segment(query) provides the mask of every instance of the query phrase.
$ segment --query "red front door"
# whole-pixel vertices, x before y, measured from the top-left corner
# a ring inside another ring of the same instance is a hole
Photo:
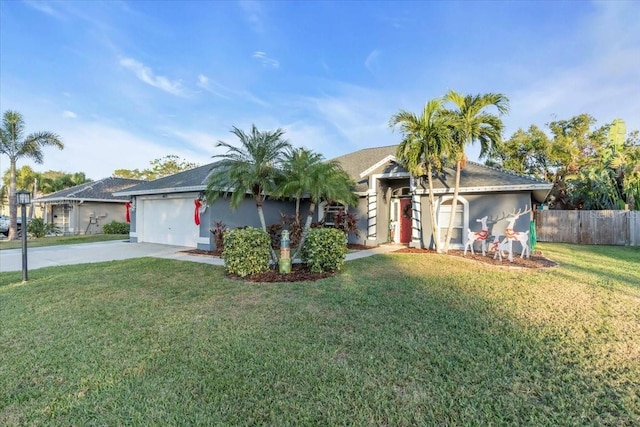
[[[411,199],[405,198],[400,200],[400,243],[411,243],[412,225],[412,214]]]

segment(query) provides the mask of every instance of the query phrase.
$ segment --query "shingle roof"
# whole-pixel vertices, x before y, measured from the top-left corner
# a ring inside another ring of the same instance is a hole
[[[126,201],[127,197],[117,197],[112,194],[128,188],[145,181],[133,179],[129,179],[109,177],[96,181],[90,182],[69,188],[34,199],[34,202],[48,202],[73,200],[86,201],[119,202]]]
[[[503,188],[508,187],[522,189],[550,189],[552,184],[529,177],[489,167],[473,162],[468,162],[466,166],[461,172],[461,188],[483,188],[489,191],[498,191]],[[196,168],[152,181],[141,183],[116,194],[121,196],[199,191],[205,190],[209,174],[215,163],[211,163]],[[356,182],[356,192],[367,192],[369,183],[368,176],[361,176],[361,174],[385,159],[395,155],[397,149],[397,145],[364,149],[334,158]],[[434,180],[434,190],[446,191],[454,186],[455,172],[454,168],[448,168],[440,179]],[[391,162],[369,171],[369,175],[376,173],[407,172],[395,163]]]
[[[496,191],[504,187],[517,187],[523,189],[536,189],[551,188],[552,184],[530,177],[485,166],[475,162],[468,162],[461,172],[460,188],[483,188]],[[343,168],[357,183],[356,191],[366,191],[369,185],[368,176],[361,177],[361,174],[389,156],[395,156],[398,145],[364,149],[335,158]],[[455,186],[455,168],[446,168],[444,174],[434,181],[434,189],[447,191]],[[374,170],[367,174],[384,173],[406,171],[395,163],[382,165]]]
[[[135,186],[119,192],[116,194],[124,196],[150,194],[201,191],[206,188],[206,180],[215,162],[202,166],[158,179],[153,181],[143,182]]]

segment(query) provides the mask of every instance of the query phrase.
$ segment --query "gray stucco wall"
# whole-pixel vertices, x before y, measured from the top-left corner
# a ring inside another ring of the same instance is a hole
[[[221,198],[208,208],[205,214],[201,219],[200,232],[200,238],[209,238],[209,244],[198,243],[198,249],[209,250],[215,249],[215,244],[213,236],[210,230],[214,226],[217,221],[221,221],[226,225],[227,229],[234,229],[240,227],[249,226],[257,228],[261,228],[258,212],[254,198],[246,197],[237,209],[231,209],[229,205],[229,199]],[[295,202],[286,200],[275,200],[267,199],[263,204],[266,226],[281,222],[281,214],[291,215],[295,215]],[[301,207],[301,214],[305,219],[308,212],[308,204],[304,203]]]
[[[520,209],[524,210],[531,208],[531,197],[530,192],[519,192],[515,193],[484,193],[460,194],[468,202],[469,208],[469,219],[468,226],[464,230],[465,235],[468,227],[473,231],[480,231],[482,225],[475,220],[488,215],[488,226],[490,234],[497,234],[503,237],[509,214]],[[428,196],[421,197],[422,204],[423,246],[430,248],[435,248],[431,227]],[[532,217],[532,212],[521,217],[515,222],[514,230],[523,232],[529,230],[529,224]],[[522,249],[519,244],[514,244],[514,251],[518,252]],[[436,204],[443,198],[442,197],[436,197]]]

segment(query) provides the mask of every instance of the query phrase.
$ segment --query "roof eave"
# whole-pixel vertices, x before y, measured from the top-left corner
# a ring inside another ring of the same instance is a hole
[[[199,191],[203,191],[206,189],[206,185],[196,185],[198,186],[177,187],[154,189],[131,191],[124,191],[113,193],[114,196],[132,196],[145,195],[160,194],[179,193]]]
[[[463,187],[459,189],[459,193],[475,193],[496,192],[519,191],[546,191],[547,195],[553,186],[553,184],[547,183],[541,183],[539,184],[525,184],[503,185],[485,186]],[[451,187],[449,188],[438,188],[434,189],[434,194],[449,194],[454,192],[455,188]],[[416,194],[428,194],[428,189],[417,189]]]
[[[32,200],[35,203],[40,203],[63,202],[67,202],[71,203],[72,202],[76,203],[83,202],[96,202],[119,203],[123,203],[127,201],[126,199],[111,199],[89,198],[62,197],[57,197],[55,198],[40,198]]]

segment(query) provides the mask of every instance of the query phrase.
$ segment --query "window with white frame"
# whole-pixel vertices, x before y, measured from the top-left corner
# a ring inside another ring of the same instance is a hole
[[[458,202],[456,207],[450,244],[453,247],[463,247],[464,230],[468,227],[468,202],[462,197],[458,197]],[[445,197],[440,203],[438,209],[438,238],[443,244],[451,217],[452,213],[452,197]]]

